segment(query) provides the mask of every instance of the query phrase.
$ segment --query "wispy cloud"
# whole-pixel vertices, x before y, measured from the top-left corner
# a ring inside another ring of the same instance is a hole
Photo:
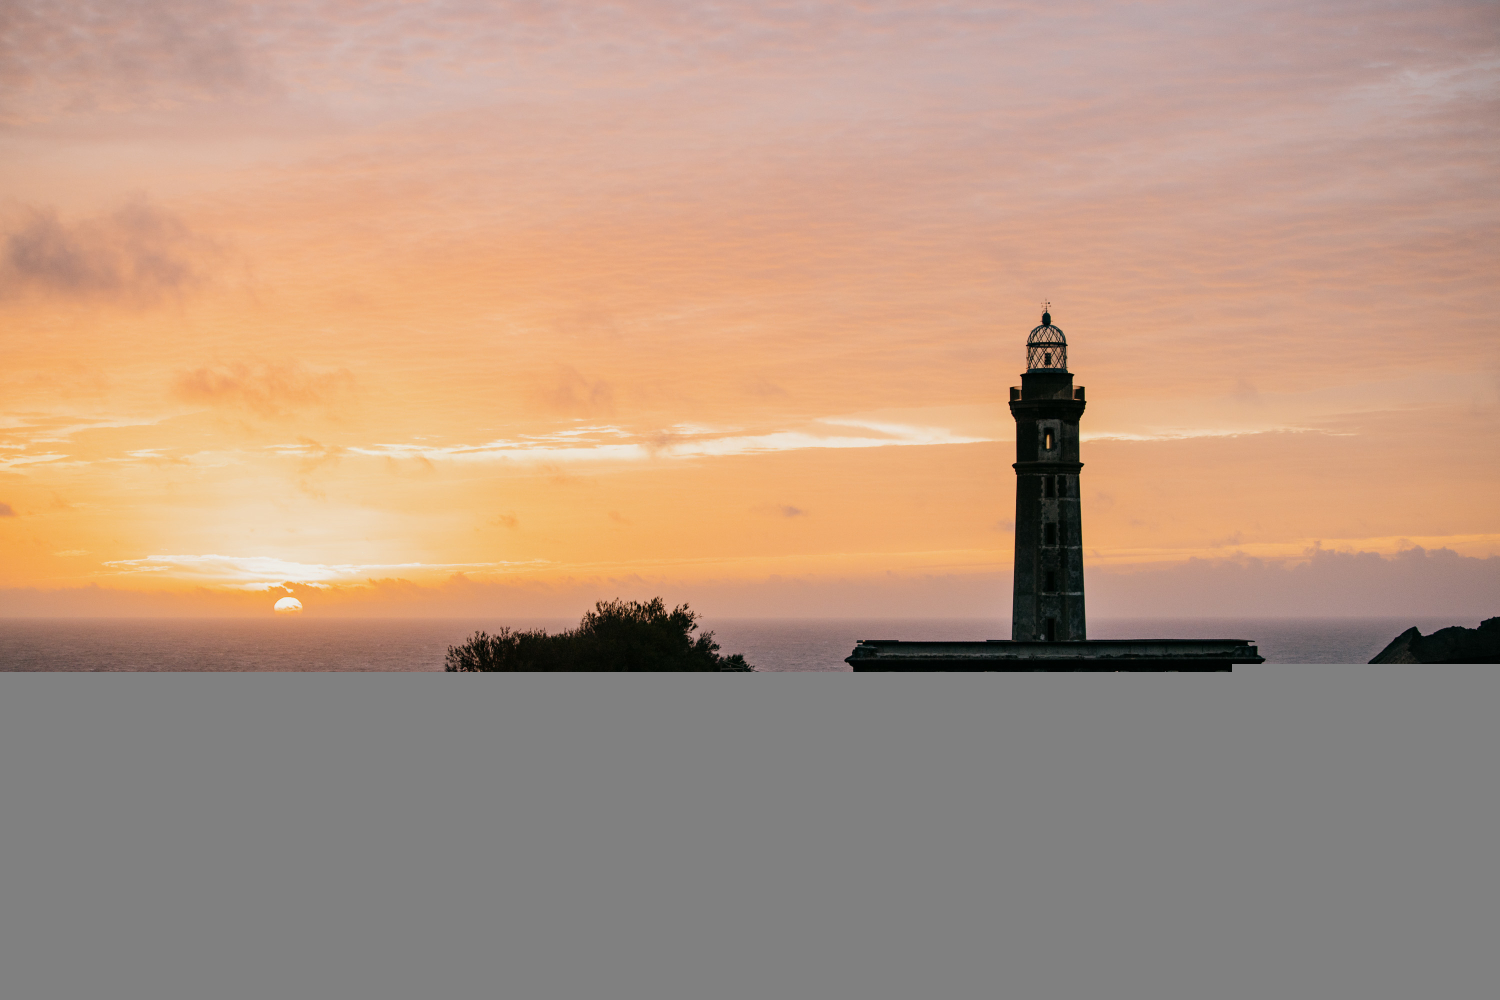
[[[540,393],[538,401],[546,411],[567,416],[594,418],[608,417],[614,413],[614,390],[610,383],[601,379],[588,380],[574,368],[561,365],[550,390]]]
[[[813,449],[860,449],[985,443],[992,438],[937,427],[839,417],[811,421],[801,427],[757,433],[686,423],[644,433],[612,425],[592,424],[471,444],[430,442],[333,445],[307,437],[264,447],[268,453],[299,459],[298,472],[305,476],[349,457],[375,457],[429,464],[443,461],[464,463],[509,462],[556,467],[581,463],[634,463],[650,461],[695,460]],[[237,365],[224,369],[200,369],[178,377],[177,398],[278,418],[292,417],[298,408],[316,408],[338,402],[353,381],[346,371],[315,373],[297,366]],[[79,431],[130,423],[75,420],[23,426],[29,440],[13,445],[10,455],[0,450],[0,467],[63,461],[71,457],[62,451],[36,454],[25,451],[31,442],[62,441]],[[91,461],[187,461],[167,456],[163,448],[132,448],[118,455]]]
[[[64,18],[54,5],[29,0],[18,0],[5,6],[5,31],[0,37],[0,85],[6,93],[0,104],[0,121],[17,122],[43,120],[60,114],[166,105],[242,93],[260,80],[264,70],[259,54],[244,44],[256,36],[253,7],[230,0],[217,8],[213,17],[191,0],[147,0],[131,3],[85,0],[70,4]]]
[[[240,589],[262,591],[293,584],[316,587],[367,580],[371,578],[396,574],[432,576],[467,571],[496,571],[546,565],[544,560],[467,563],[317,564],[300,562],[267,556],[233,556],[214,554],[192,555],[153,555],[137,559],[108,561],[104,565],[122,575],[155,575],[165,578]]]
[[[346,401],[354,387],[354,377],[346,369],[316,371],[299,364],[233,363],[226,366],[203,367],[178,374],[173,385],[173,394],[183,402],[246,411],[266,418],[280,418],[311,407],[329,407]]]
[[[0,435],[14,435],[29,444],[66,441],[75,434],[85,431],[112,428],[152,426],[157,421],[102,417],[89,417],[66,414],[23,413],[0,415]],[[0,439],[0,447],[5,447],[5,441]]]
[[[303,447],[300,456],[299,471],[305,475],[310,473],[325,465],[336,465],[347,452],[346,448],[334,445],[326,445],[312,439],[304,437],[298,440]]]
[[[1245,429],[1219,428],[1172,429],[1161,430],[1080,432],[1080,440],[1085,442],[1098,441],[1146,442],[1151,441],[1178,441],[1205,438],[1233,438],[1272,434],[1340,434],[1331,430],[1300,427],[1278,427]]]
[[[956,433],[948,429],[830,418],[796,429],[751,433],[683,424],[643,435],[612,426],[593,426],[547,434],[496,440],[477,445],[385,444],[348,447],[349,453],[398,457],[424,457],[430,460],[546,462],[636,462],[651,459],[688,459],[737,456],[809,449],[855,449],[984,443],[990,438]],[[305,454],[305,445],[277,445],[275,449],[288,454]],[[859,431],[863,433],[839,433],[834,429]]]
[[[1159,615],[1164,607],[1184,615],[1244,616],[1250,607],[1262,615],[1307,616],[1314,607],[1318,614],[1351,616],[1441,614],[1454,624],[1470,615],[1480,618],[1494,614],[1493,596],[1500,588],[1500,556],[1472,557],[1444,548],[1410,547],[1388,555],[1366,550],[1338,551],[1314,547],[1290,559],[1265,559],[1240,555],[1232,558],[1195,558],[1152,567],[1093,568],[1089,581],[1091,614],[1102,617]]]
[[[51,465],[61,467],[89,464],[73,453],[75,436],[89,432],[151,427],[158,421],[108,417],[91,417],[66,414],[11,413],[0,416],[0,470]],[[121,463],[174,461],[163,457],[161,448],[134,448],[119,454],[97,458],[92,461]],[[67,452],[56,450],[59,446],[70,448]]]
[[[0,469],[10,469],[25,466],[64,461],[70,457],[64,453],[46,453],[32,455],[18,454],[0,455]]]

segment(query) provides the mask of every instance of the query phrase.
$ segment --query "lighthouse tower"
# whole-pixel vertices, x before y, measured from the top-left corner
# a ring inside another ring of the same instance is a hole
[[[1017,428],[1015,547],[1012,640],[1086,640],[1080,505],[1079,421],[1085,407],[1083,387],[1073,387],[1073,376],[1067,369],[1067,344],[1062,330],[1052,325],[1050,312],[1043,312],[1042,323],[1031,331],[1027,343],[1027,368],[1021,386],[1010,389],[1010,406]]]
[[[1008,640],[950,641],[879,639],[860,640],[846,661],[855,671],[1227,671],[1235,664],[1264,663],[1255,645],[1245,639],[1125,639],[1091,640],[1086,639],[1080,505],[1079,422],[1085,407],[1083,387],[1074,387],[1067,366],[1067,344],[1062,330],[1052,325],[1049,309],[1027,340],[1027,368],[1021,386],[1010,388],[1010,405],[1017,427],[1015,549],[1012,639]]]

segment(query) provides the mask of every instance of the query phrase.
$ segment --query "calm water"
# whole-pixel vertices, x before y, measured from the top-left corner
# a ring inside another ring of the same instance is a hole
[[[576,625],[576,619],[304,619],[0,619],[0,670],[157,671],[441,671],[446,648],[480,629],[494,631],[502,624],[558,630]],[[1090,638],[1232,638],[1253,640],[1269,663],[1365,663],[1398,634],[1414,624],[1426,634],[1447,625],[1477,626],[1478,619],[1378,618],[1091,619]],[[726,653],[740,652],[761,671],[848,671],[843,661],[859,638],[978,640],[1009,637],[1007,621],[980,619],[722,619],[707,622]]]

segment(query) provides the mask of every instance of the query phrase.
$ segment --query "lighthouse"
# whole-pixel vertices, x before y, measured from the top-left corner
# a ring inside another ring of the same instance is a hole
[[[1063,331],[1053,324],[1047,308],[1027,339],[1027,367],[1020,386],[1010,388],[1010,408],[1016,423],[1016,503],[1012,638],[980,641],[913,641],[885,638],[859,640],[846,662],[855,671],[1069,671],[1231,671],[1234,665],[1264,663],[1252,640],[1164,638],[1090,640],[1086,638],[1081,513],[1079,422],[1085,408],[1083,387],[1075,387],[1067,365],[1067,343]]]
[[[1043,312],[1041,324],[1033,329],[1027,339],[1027,367],[1020,386],[1010,388],[1010,408],[1016,423],[1016,497],[1012,640],[1053,641],[1086,640],[1081,518],[1079,422],[1085,408],[1084,389],[1073,385],[1073,375],[1067,369],[1067,343],[1063,330],[1053,325],[1050,312]]]

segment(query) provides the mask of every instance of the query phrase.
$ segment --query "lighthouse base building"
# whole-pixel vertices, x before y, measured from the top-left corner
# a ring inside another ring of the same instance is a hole
[[[1011,639],[980,642],[911,642],[889,639],[861,640],[846,661],[857,671],[1228,671],[1236,664],[1265,662],[1248,640],[1193,640],[1187,639],[1087,640],[1083,565],[1079,423],[1085,408],[1084,387],[1075,387],[1067,365],[1067,342],[1062,330],[1054,326],[1047,312],[1027,340],[1027,368],[1021,386],[1010,389],[1010,408],[1017,427],[1015,537]]]

